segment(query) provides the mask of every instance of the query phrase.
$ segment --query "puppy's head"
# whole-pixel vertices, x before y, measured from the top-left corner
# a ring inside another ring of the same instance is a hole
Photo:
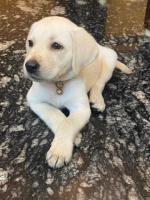
[[[26,45],[27,54],[24,63],[24,71],[26,76],[32,80],[37,81],[46,81],[53,80],[51,81],[65,80],[69,79],[77,75],[83,67],[93,61],[96,57],[98,53],[98,47],[96,42],[93,37],[88,34],[84,29],[80,28],[76,25],[67,19],[62,17],[48,17],[36,22],[32,25],[27,38]]]

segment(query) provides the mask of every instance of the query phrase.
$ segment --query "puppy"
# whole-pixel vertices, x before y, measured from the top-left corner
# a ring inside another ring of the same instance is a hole
[[[102,111],[106,108],[102,94],[106,82],[110,79],[115,68],[116,67],[125,73],[130,75],[131,71],[126,66],[117,60],[117,54],[111,49],[99,45],[91,35],[87,31],[71,22],[70,20],[62,17],[52,16],[54,17],[47,17],[37,22],[32,25],[27,38],[26,45],[27,54],[24,64],[24,72],[27,78],[28,78],[34,82],[27,95],[27,100],[31,109],[40,117],[53,132],[55,136],[50,148],[46,156],[49,166],[58,168],[69,162],[71,159],[74,145],[78,145],[80,143],[81,137],[80,131],[89,120],[91,113],[89,102],[90,100],[95,108]],[[67,118],[60,109],[65,107],[71,112]],[[86,92],[90,92],[89,99]]]

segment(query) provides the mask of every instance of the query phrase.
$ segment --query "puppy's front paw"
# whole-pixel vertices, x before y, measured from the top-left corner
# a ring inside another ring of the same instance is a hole
[[[104,111],[106,106],[104,100],[102,96],[91,96],[90,99],[91,104],[92,102],[92,107],[102,112]]]
[[[70,139],[69,141],[66,137],[66,142],[64,138],[63,140],[59,138],[54,138],[53,142],[52,143],[51,147],[47,153],[47,154],[46,158],[48,163],[50,167],[57,168],[63,167],[62,166],[70,161],[72,156],[73,148],[73,143]]]
[[[96,103],[92,103],[92,107],[98,110],[99,111],[103,112],[104,111],[106,106],[104,102],[98,102]]]

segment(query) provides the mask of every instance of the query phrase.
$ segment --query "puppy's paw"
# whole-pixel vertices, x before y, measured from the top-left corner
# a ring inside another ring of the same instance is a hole
[[[63,140],[59,138],[54,138],[53,142],[52,143],[51,147],[47,153],[47,154],[46,158],[48,163],[50,167],[56,168],[60,168],[61,167],[65,164],[66,164],[71,160],[73,149],[73,143],[70,139],[69,141],[66,137],[66,142],[64,138]]]
[[[98,102],[96,103],[92,103],[92,107],[98,110],[99,111],[103,112],[104,111],[106,106],[104,102]]]
[[[104,111],[106,106],[104,100],[102,96],[91,96],[90,99],[90,103],[92,103],[92,107],[98,110],[99,111],[103,112]]]
[[[80,144],[82,139],[82,134],[80,133],[78,133],[75,139],[74,143],[76,147],[79,147]]]

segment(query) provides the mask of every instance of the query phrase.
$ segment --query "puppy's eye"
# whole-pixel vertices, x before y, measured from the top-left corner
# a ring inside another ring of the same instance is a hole
[[[53,44],[52,42],[51,48],[54,49],[59,50],[64,48],[62,45],[56,42],[54,42]]]
[[[29,47],[33,47],[33,41],[32,40],[28,40]]]

